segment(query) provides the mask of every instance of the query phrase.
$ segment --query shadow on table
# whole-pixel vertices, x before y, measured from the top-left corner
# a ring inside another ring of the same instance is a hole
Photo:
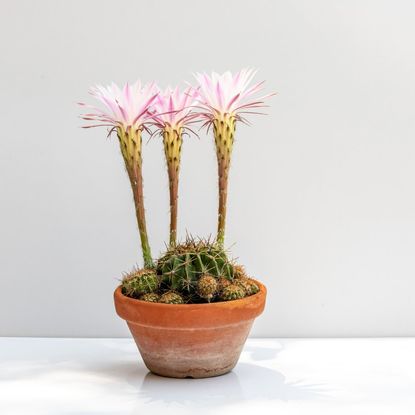
[[[203,379],[174,379],[161,377],[147,372],[143,364],[137,364],[137,352],[128,345],[123,348],[117,343],[107,341],[100,345],[99,360],[91,351],[80,346],[76,353],[78,359],[71,359],[67,351],[61,353],[58,349],[51,353],[44,351],[36,354],[36,359],[11,359],[0,364],[0,379],[5,381],[36,379],[47,382],[51,379],[61,379],[60,383],[62,387],[68,382],[75,380],[86,388],[107,389],[124,385],[124,392],[133,400],[135,395],[140,402],[155,403],[175,403],[181,405],[191,404],[196,407],[207,407],[214,408],[224,404],[241,403],[245,401],[264,400],[301,401],[327,398],[325,385],[310,384],[305,381],[288,382],[283,374],[276,370],[266,367],[265,362],[274,359],[283,346],[273,347],[246,346],[243,352],[248,354],[252,363],[239,362],[233,372],[219,377]],[[114,350],[121,354],[122,359],[114,360]]]
[[[294,401],[311,400],[324,397],[323,385],[308,384],[301,382],[287,382],[284,376],[278,371],[250,363],[239,363],[234,371],[220,377],[204,379],[175,379],[165,378],[149,373],[145,377],[138,391],[140,398],[149,402],[157,402],[185,404],[191,403],[196,405],[213,407],[225,404],[238,403],[255,400],[271,400]]]

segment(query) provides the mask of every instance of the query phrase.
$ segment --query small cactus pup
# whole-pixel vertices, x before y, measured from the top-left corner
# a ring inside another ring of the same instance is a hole
[[[246,278],[247,276],[244,266],[239,264],[234,264],[233,267],[234,273],[234,277],[235,279]]]
[[[217,292],[218,290],[219,284],[217,280],[214,276],[207,274],[203,274],[199,279],[197,282],[197,288],[196,290],[198,295],[202,298],[209,302],[210,302]]]
[[[148,302],[152,302],[156,303],[158,302],[160,298],[159,294],[155,293],[156,292],[152,292],[150,293],[142,294],[139,298],[139,300]]]
[[[99,86],[90,88],[90,94],[96,98],[103,105],[104,109],[81,103],[89,112],[80,116],[85,120],[95,122],[82,128],[90,128],[100,126],[111,127],[109,134],[113,132],[117,134],[126,169],[132,188],[144,262],[144,267],[149,268],[154,267],[147,233],[144,204],[142,170],[142,131],[148,129],[147,125],[152,120],[153,114],[150,110],[152,104],[158,96],[158,90],[154,83],[142,86],[140,80],[133,84],[126,83],[121,90],[115,83],[107,87]]]
[[[201,239],[195,239],[188,237],[185,242],[177,245],[174,248],[170,248],[157,262],[157,272],[161,277],[162,283],[171,290],[175,290],[187,294],[194,294],[200,277],[205,274],[209,274],[215,277],[222,277],[233,280],[233,270],[231,261],[227,257],[226,253],[222,248],[218,247],[216,243]]]
[[[174,247],[176,243],[177,231],[178,195],[179,175],[183,134],[192,131],[189,127],[199,115],[194,113],[192,109],[194,102],[192,88],[188,88],[182,92],[177,87],[174,89],[168,88],[164,93],[160,93],[155,102],[156,115],[154,115],[154,124],[157,128],[156,133],[163,137],[164,150],[167,167],[169,182],[170,206],[170,230],[169,241],[170,247]]]
[[[221,297],[220,298],[224,301],[228,301],[240,299],[244,298],[246,295],[246,293],[244,289],[238,285],[234,284],[228,285],[230,286],[225,287],[221,293]]]
[[[168,291],[163,294],[160,297],[158,301],[159,303],[170,304],[183,304],[184,300],[182,296],[178,293],[173,291]]]
[[[252,279],[248,278],[237,278],[239,279],[235,279],[234,283],[240,287],[243,288],[246,293],[246,296],[249,296],[255,294],[259,292],[259,288],[257,284]]]
[[[232,284],[232,281],[224,277],[219,277],[218,280],[218,291],[220,294],[223,290],[223,289]]]
[[[155,272],[151,269],[143,269],[139,270],[135,269],[123,277],[121,286],[122,292],[126,296],[134,298],[139,298],[141,295],[155,292],[159,287],[159,278]]]
[[[263,81],[251,86],[250,84],[257,71],[250,69],[244,69],[233,75],[230,71],[220,74],[213,72],[210,76],[205,73],[195,75],[198,85],[196,92],[197,107],[201,108],[200,114],[205,120],[204,126],[213,127],[217,158],[219,194],[217,240],[219,245],[223,247],[225,238],[226,209],[227,201],[228,178],[236,127],[236,123],[240,121],[247,123],[244,118],[245,114],[255,114],[256,109],[265,106],[263,100],[273,94],[254,98],[253,96],[262,89]]]

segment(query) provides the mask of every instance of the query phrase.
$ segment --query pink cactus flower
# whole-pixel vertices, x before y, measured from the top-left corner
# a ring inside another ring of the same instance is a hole
[[[114,83],[106,87],[98,85],[89,89],[89,93],[97,99],[103,105],[103,109],[83,103],[78,103],[92,111],[80,116],[85,120],[95,122],[92,124],[83,127],[88,128],[102,126],[121,128],[125,130],[129,127],[136,129],[142,129],[148,121],[152,119],[151,107],[158,96],[159,91],[154,82],[143,85],[138,81],[133,84],[126,83],[121,89]]]
[[[210,75],[203,73],[197,73],[195,77],[198,83],[198,87],[196,90],[196,98],[201,115],[207,120],[206,124],[210,124],[213,119],[222,117],[228,115],[236,118],[236,120],[246,121],[241,114],[256,114],[255,109],[265,107],[264,100],[273,94],[254,97],[262,88],[264,81],[251,85],[251,83],[257,71],[252,69],[243,69],[233,75],[230,71],[220,74],[214,72]]]
[[[161,91],[154,102],[154,111],[153,115],[154,125],[161,130],[168,126],[172,128],[185,128],[196,121],[199,115],[194,112],[195,98],[195,92],[193,88],[189,87],[183,91],[182,91],[177,87],[173,89],[169,87],[163,93]]]

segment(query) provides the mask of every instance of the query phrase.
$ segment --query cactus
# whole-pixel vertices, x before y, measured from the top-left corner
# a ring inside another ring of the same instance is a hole
[[[168,291],[161,295],[161,296],[158,301],[159,303],[170,304],[183,304],[184,302],[183,298],[179,293],[172,291]]]
[[[235,285],[237,285],[245,290],[246,294],[246,296],[249,296],[255,294],[260,291],[258,286],[252,279],[248,278],[240,278],[235,280]]]
[[[157,290],[159,286],[159,279],[153,270],[149,269],[143,269],[141,270],[134,270],[125,276],[122,281],[122,293],[129,297],[135,298],[139,298],[143,294],[151,293]]]
[[[224,288],[225,288],[232,284],[232,282],[228,279],[223,277],[219,277],[218,280],[218,292],[222,292]]]
[[[238,285],[235,284],[231,284],[223,289],[223,290],[220,297],[223,301],[229,301],[244,298],[246,294],[245,290]]]
[[[157,293],[153,292],[149,293],[147,293],[140,296],[139,299],[140,300],[148,302],[152,302],[156,303],[158,302],[160,297]]]
[[[185,243],[180,244],[169,250],[157,261],[157,272],[161,277],[163,283],[170,289],[190,294],[195,292],[199,278],[204,274],[209,274],[215,277],[222,277],[233,280],[233,268],[224,250],[220,248],[215,244],[207,241],[188,238]]]
[[[219,284],[218,283],[217,279],[213,276],[208,274],[203,274],[200,278],[197,283],[197,288],[196,290],[199,296],[204,299],[210,302],[213,297],[217,293]]]
[[[246,278],[247,276],[244,266],[237,264],[235,265],[233,265],[234,274],[234,278],[237,279],[242,278]]]

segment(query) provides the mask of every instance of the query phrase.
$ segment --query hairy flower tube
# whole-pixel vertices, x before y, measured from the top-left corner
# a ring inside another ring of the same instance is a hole
[[[154,83],[143,85],[138,81],[133,84],[126,83],[121,89],[114,83],[107,87],[99,86],[92,87],[89,92],[102,104],[103,109],[82,103],[79,104],[91,111],[80,116],[85,120],[94,122],[83,127],[88,128],[102,126],[111,127],[110,134],[115,131],[118,137],[121,151],[132,188],[144,262],[146,269],[154,266],[147,234],[143,193],[142,162],[142,131],[147,129],[147,125],[152,119],[151,107],[158,96],[158,90]]]
[[[169,88],[164,92],[159,94],[154,104],[155,114],[153,117],[154,124],[157,128],[157,132],[163,137],[164,150],[168,173],[169,183],[170,205],[170,228],[169,243],[170,247],[175,247],[177,239],[178,190],[181,153],[184,132],[193,132],[189,127],[199,115],[194,113],[191,107],[194,102],[192,87],[182,91],[177,87],[174,89]]]
[[[198,84],[196,90],[196,106],[199,110],[200,115],[205,121],[204,126],[213,127],[218,167],[218,179],[219,193],[217,239],[218,244],[223,247],[225,236],[228,179],[236,126],[237,121],[247,122],[244,114],[257,114],[256,109],[265,106],[264,99],[274,94],[257,97],[255,96],[262,88],[263,82],[250,84],[257,71],[250,69],[243,69],[233,75],[230,71],[220,74],[214,72],[210,75],[201,72],[195,75]]]

